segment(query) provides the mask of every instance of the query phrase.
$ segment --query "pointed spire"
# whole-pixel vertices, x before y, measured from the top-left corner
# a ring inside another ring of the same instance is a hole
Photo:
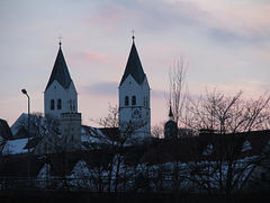
[[[171,106],[171,104],[170,104],[169,117],[172,121],[173,119],[173,114]]]
[[[67,89],[72,81],[72,80],[69,73],[68,68],[65,61],[63,53],[61,47],[62,43],[60,39],[59,41],[59,48],[58,52],[54,65],[50,78],[48,82],[45,90],[56,80],[63,88]]]
[[[124,74],[121,80],[120,85],[121,86],[125,79],[130,75],[133,77],[138,84],[142,84],[145,78],[145,73],[144,73],[142,65],[136,48],[134,40],[135,38],[133,33],[132,40],[133,40],[131,50],[128,59]]]

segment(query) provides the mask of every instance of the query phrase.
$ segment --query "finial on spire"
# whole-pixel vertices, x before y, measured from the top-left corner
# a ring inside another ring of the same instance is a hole
[[[136,31],[132,30],[132,39],[134,43],[135,37],[135,32]]]
[[[59,44],[60,48],[62,44],[62,41],[61,43],[62,38],[63,37],[59,36]]]

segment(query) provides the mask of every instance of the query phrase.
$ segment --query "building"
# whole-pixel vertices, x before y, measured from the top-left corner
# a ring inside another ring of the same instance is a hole
[[[77,92],[74,84],[72,80],[65,60],[60,41],[58,53],[54,64],[53,69],[48,82],[45,89],[44,96],[44,113],[46,117],[56,118],[60,118],[62,113],[78,113],[78,103]]]
[[[125,70],[119,85],[119,128],[121,133],[124,134],[131,133],[135,139],[142,139],[150,136],[151,132],[151,118],[150,95],[150,87],[136,48],[136,47],[133,35],[133,40],[131,49],[129,55]]]
[[[44,118],[40,115],[34,115],[30,114],[30,124],[28,129],[27,124],[29,115],[23,113],[11,127],[15,140],[7,142],[3,155],[13,154],[27,153],[28,137],[31,144],[31,150],[35,154],[42,154],[55,153],[61,151],[74,151],[92,149],[101,145],[111,144],[111,140],[119,140],[121,135],[125,143],[134,144],[139,144],[146,138],[150,138],[151,130],[150,89],[146,75],[144,71],[136,48],[133,35],[132,45],[124,72],[119,85],[119,128],[97,128],[89,126],[83,126],[81,120],[81,113],[78,112],[78,97],[75,85],[70,74],[63,52],[62,45],[60,41],[58,51],[53,68],[44,92]]]
[[[171,105],[170,104],[169,116],[168,114],[169,118],[169,119],[165,124],[164,129],[164,133],[165,139],[174,139],[178,137],[178,128],[177,124],[174,120],[174,117],[172,112]]]
[[[12,138],[12,134],[9,126],[6,120],[0,119],[0,144],[3,140],[7,139],[11,139]]]
[[[135,43],[135,37],[133,36],[132,44],[125,70],[119,85],[119,128],[121,135],[130,141],[137,143],[143,140],[151,135],[151,119],[150,96],[150,89],[149,84],[138,54]],[[71,146],[66,148],[71,150],[71,148],[80,149],[81,123],[81,115],[78,111],[78,98],[76,89],[71,77],[63,54],[61,41],[60,43],[58,52],[53,69],[46,87],[44,95],[44,109],[45,117],[50,121],[51,119],[58,120],[60,136],[64,140],[65,146]]]

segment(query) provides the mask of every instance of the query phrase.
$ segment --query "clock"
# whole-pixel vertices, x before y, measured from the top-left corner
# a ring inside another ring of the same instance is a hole
[[[141,119],[142,117],[142,113],[140,108],[136,108],[132,109],[131,117],[134,119]]]

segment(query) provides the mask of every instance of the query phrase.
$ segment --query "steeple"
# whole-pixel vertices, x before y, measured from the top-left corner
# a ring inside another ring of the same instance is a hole
[[[165,139],[168,139],[177,138],[178,134],[178,129],[177,124],[174,120],[173,118],[173,114],[171,106],[171,102],[170,104],[169,115],[169,120],[165,123],[164,130]]]
[[[78,113],[78,104],[77,93],[76,89],[72,80],[67,66],[64,57],[61,46],[63,44],[59,40],[59,48],[57,56],[48,82],[44,94],[44,112],[46,117],[50,117],[56,119],[60,119],[63,113]]]
[[[119,90],[119,129],[121,133],[126,133],[131,127],[133,130],[132,134],[132,138],[139,139],[143,139],[150,136],[151,130],[151,122],[150,89],[146,74],[144,72],[137,50],[136,50],[134,33],[133,32],[132,40],[132,44],[131,48],[125,69],[123,76],[122,76],[118,90]]]
[[[56,80],[64,89],[67,89],[72,81],[72,80],[69,73],[68,68],[65,61],[61,46],[62,44],[60,40],[59,44],[59,48],[58,52],[50,78],[48,82],[45,90],[47,90],[50,85]]]
[[[134,40],[135,38],[133,34],[132,38],[133,42],[132,43],[131,51],[130,51],[127,63],[124,74],[121,80],[120,85],[121,86],[125,79],[130,75],[133,77],[138,84],[142,84],[145,78],[145,73],[144,73],[142,65],[136,48]]]
[[[171,121],[172,119],[173,121],[173,115],[171,105],[170,103],[169,115],[168,115]]]

